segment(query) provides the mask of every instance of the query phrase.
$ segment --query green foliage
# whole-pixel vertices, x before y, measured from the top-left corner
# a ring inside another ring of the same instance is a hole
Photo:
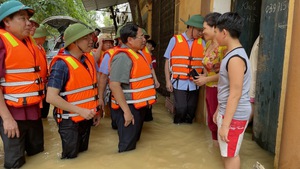
[[[96,13],[97,12],[93,11],[87,12],[84,7],[81,0],[20,0],[20,1],[28,6],[32,7],[35,11],[35,18],[36,18],[38,22],[42,22],[45,19],[51,16],[56,16],[61,15],[66,16],[70,16],[81,21],[94,28],[99,26],[95,23]]]
[[[110,17],[110,15],[104,15],[103,20],[103,25],[104,23],[105,27],[112,26],[113,25],[113,21]]]

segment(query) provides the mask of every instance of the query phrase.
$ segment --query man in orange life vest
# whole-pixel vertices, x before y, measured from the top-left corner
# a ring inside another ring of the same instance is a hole
[[[100,74],[98,82],[99,86],[99,97],[100,109],[101,107],[103,112],[105,110],[105,106],[106,104],[109,105],[110,116],[112,121],[111,120],[111,125],[113,129],[117,129],[117,126],[115,120],[115,112],[112,108],[111,110],[110,101],[110,90],[108,87],[109,66],[109,62],[111,57],[114,53],[122,44],[121,40],[120,39],[120,30],[122,27],[122,26],[118,28],[117,33],[115,39],[116,40],[118,45],[112,48],[107,50],[103,53],[100,55],[103,55],[103,59],[101,59],[101,63],[99,69]]]
[[[59,126],[59,132],[62,142],[62,159],[69,158],[73,158],[77,157],[78,153],[88,149],[89,138],[91,126],[93,125],[97,126],[99,124],[100,116],[98,112],[99,108],[96,68],[96,63],[93,56],[90,53],[93,47],[92,35],[93,31],[84,25],[79,23],[71,25],[65,30],[64,34],[65,46],[63,51],[53,58],[49,69],[50,73],[48,83],[47,96],[46,101],[55,106],[54,110],[54,114]]]
[[[28,156],[34,155],[44,150],[43,126],[42,124],[39,103],[42,101],[43,89],[39,72],[40,66],[37,47],[31,38],[29,37],[30,33],[31,23],[28,19],[34,14],[34,10],[18,1],[6,1],[0,5],[0,92],[0,133],[3,141],[4,155],[4,168],[20,168],[25,162],[25,150]]]
[[[192,15],[189,20],[184,23],[187,25],[187,30],[183,33],[172,37],[166,50],[164,56],[166,58],[165,63],[165,73],[166,87],[168,91],[174,93],[175,103],[174,102],[175,108],[174,123],[177,124],[183,123],[187,123],[191,124],[195,116],[195,112],[197,107],[197,103],[199,90],[198,86],[193,82],[193,78],[190,73],[191,70],[194,69],[200,74],[203,68],[202,63],[202,59],[204,55],[204,51],[205,43],[200,37],[202,36],[204,18],[200,15]]]
[[[48,67],[46,55],[46,52],[43,46],[43,45],[45,42],[47,36],[51,34],[48,32],[43,24],[40,24],[38,28],[36,29],[34,34],[33,37],[37,45],[40,55],[39,53],[41,65],[40,75],[42,78],[42,82],[46,89],[46,86],[48,78]],[[44,95],[42,103],[41,114],[42,118],[47,118],[49,112],[50,104],[46,102],[45,96]],[[46,95],[46,91],[45,89],[45,93]]]
[[[149,65],[143,56],[139,55],[139,50],[141,50],[146,42],[141,28],[134,24],[126,24],[120,31],[120,35],[123,45],[114,54],[111,59],[110,82],[110,87],[113,95],[111,103],[112,108],[116,110],[116,121],[118,129],[119,141],[119,152],[129,151],[135,149],[137,141],[139,140],[142,129],[143,121],[145,113],[142,109],[156,102],[156,93],[154,83]]]
[[[141,54],[144,56],[149,65],[151,69],[152,74],[154,82],[155,82],[155,88],[159,88],[160,86],[160,84],[157,78],[156,73],[154,68],[153,70],[152,59],[151,51],[149,51],[148,47],[147,49],[146,42],[145,44],[142,50],[141,49]],[[145,110],[146,111],[144,121],[151,121],[153,120],[152,111],[152,105],[149,105],[149,107],[146,107]],[[142,29],[144,36],[146,40],[147,41],[150,37],[150,36],[146,31],[145,29]]]

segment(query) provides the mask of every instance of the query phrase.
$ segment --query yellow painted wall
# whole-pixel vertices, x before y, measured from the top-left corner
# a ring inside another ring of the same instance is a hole
[[[195,14],[200,14],[201,12],[201,0],[177,0],[175,4],[175,25],[175,34],[184,32],[186,30],[186,26],[180,19],[180,18],[186,21],[187,19],[188,21],[189,17]]]

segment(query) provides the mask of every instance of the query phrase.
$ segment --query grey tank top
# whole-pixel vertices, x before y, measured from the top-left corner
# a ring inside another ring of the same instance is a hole
[[[234,57],[239,57],[243,59],[244,60],[246,65],[246,69],[244,73],[244,77],[242,91],[242,95],[240,99],[235,113],[233,117],[233,119],[242,120],[248,120],[251,113],[251,108],[250,99],[248,93],[250,89],[251,75],[251,69],[249,60],[244,48],[240,47],[241,48],[236,48],[229,52],[223,59],[221,63],[219,75],[218,88],[218,90],[219,114],[224,115],[226,110],[227,102],[229,95],[230,90],[229,85],[228,69],[227,68],[229,60]]]

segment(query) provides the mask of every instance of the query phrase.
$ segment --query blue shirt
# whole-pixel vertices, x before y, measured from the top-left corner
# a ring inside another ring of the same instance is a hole
[[[109,73],[109,66],[110,56],[107,52],[104,56],[102,62],[101,60],[101,64],[98,72],[100,72],[106,75],[110,74]]]
[[[179,80],[171,79],[171,81],[173,85],[174,88],[178,90],[187,90],[191,91],[196,90],[199,88],[192,80],[183,80],[177,79]],[[172,37],[169,42],[168,46],[165,52],[164,57],[169,60],[169,64],[170,62],[171,53],[175,46],[176,41],[175,37]],[[186,34],[185,32],[181,34],[183,35],[183,36],[186,40],[188,43],[190,51],[192,46],[194,39],[189,39]],[[202,40],[202,44],[205,49],[205,42],[206,41]]]

